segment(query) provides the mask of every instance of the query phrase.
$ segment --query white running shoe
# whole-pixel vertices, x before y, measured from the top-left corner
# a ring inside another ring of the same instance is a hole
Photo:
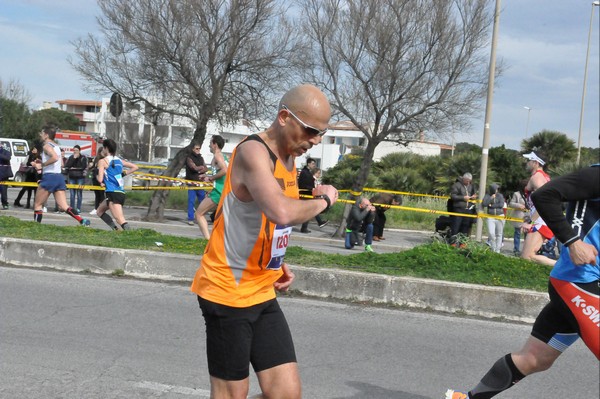
[[[44,212],[42,213],[47,213],[47,208],[45,207],[43,207],[42,211]]]
[[[97,214],[97,210],[95,209],[89,212],[90,215],[95,215]]]

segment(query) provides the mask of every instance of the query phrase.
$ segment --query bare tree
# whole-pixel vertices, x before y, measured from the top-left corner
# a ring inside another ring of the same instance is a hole
[[[297,59],[298,43],[286,17],[283,3],[275,0],[105,0],[97,2],[103,15],[98,18],[104,40],[90,35],[74,43],[77,62],[70,62],[88,83],[88,90],[118,92],[127,102],[145,102],[147,109],[190,119],[196,128],[191,142],[204,142],[207,122],[214,118],[221,122],[237,121],[240,116],[251,117],[264,110],[266,105],[273,103],[274,93],[282,82],[290,84],[293,60]],[[159,190],[154,193],[147,215],[147,219],[162,219],[167,191]],[[190,151],[189,145],[177,153],[164,174],[176,177]]]
[[[31,94],[28,91],[17,79],[10,79],[4,83],[0,78],[0,97],[5,99],[14,101],[18,103],[26,105],[31,102],[32,98]]]
[[[361,192],[371,168],[375,147],[384,140],[402,143],[416,138],[420,131],[430,131],[442,136],[453,129],[468,126],[468,121],[483,103],[487,79],[487,56],[484,50],[488,42],[491,18],[488,0],[456,0],[442,1],[420,0],[303,0],[304,29],[310,39],[311,53],[304,58],[313,62],[309,79],[324,89],[340,117],[347,118],[362,131],[367,141],[363,161],[352,188],[356,192]]]

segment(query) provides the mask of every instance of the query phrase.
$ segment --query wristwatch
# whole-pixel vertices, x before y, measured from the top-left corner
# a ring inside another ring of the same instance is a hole
[[[327,206],[324,211],[328,211],[331,206],[331,201],[328,195],[324,194],[315,196],[314,195],[314,199],[322,199],[326,201]]]

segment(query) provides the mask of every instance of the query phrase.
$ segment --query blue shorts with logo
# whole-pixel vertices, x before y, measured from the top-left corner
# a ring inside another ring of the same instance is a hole
[[[58,191],[66,191],[67,187],[66,188],[65,178],[63,174],[59,173],[45,173],[42,175],[42,179],[39,185],[40,187],[51,193]]]

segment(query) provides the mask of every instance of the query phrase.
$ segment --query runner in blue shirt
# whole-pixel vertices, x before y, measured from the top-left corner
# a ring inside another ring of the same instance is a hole
[[[101,186],[105,187],[106,199],[97,209],[97,215],[110,227],[115,230],[119,229],[111,217],[105,212],[109,209],[119,226],[124,230],[129,230],[128,222],[125,220],[122,207],[125,201],[125,194],[123,178],[126,174],[132,173],[139,168],[136,165],[127,161],[123,160],[116,156],[117,143],[111,139],[106,139],[103,143],[104,158],[98,162],[98,175],[97,179]],[[124,167],[128,168],[125,171]]]

